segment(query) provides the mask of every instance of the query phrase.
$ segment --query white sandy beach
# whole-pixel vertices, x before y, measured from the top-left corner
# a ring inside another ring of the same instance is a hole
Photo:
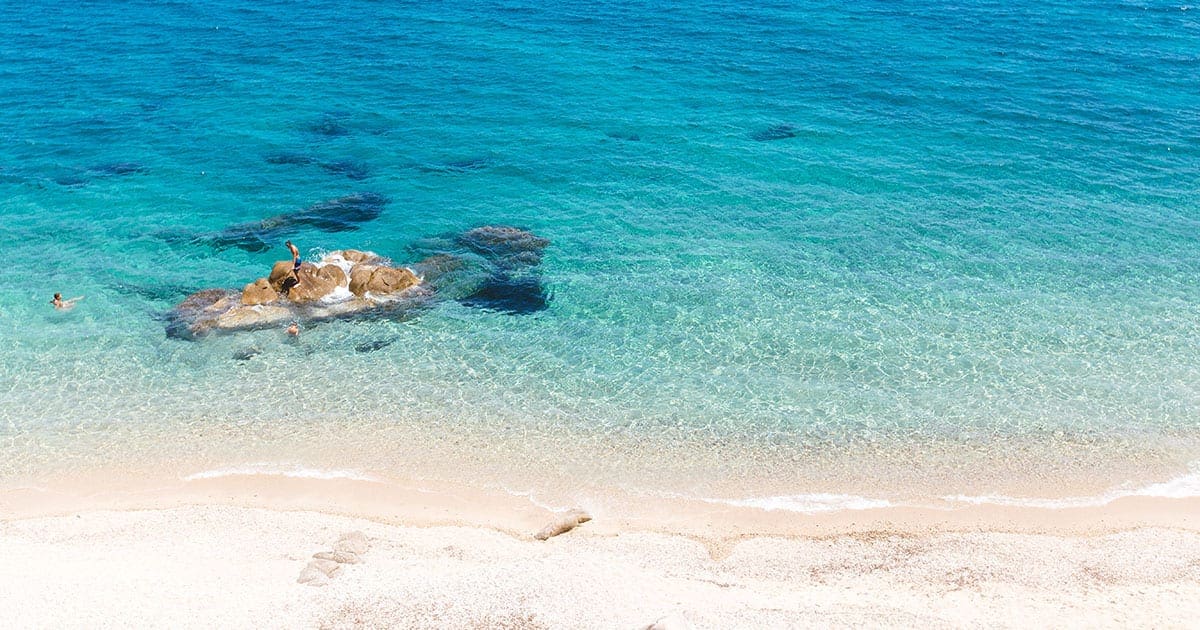
[[[966,509],[943,515],[896,509],[812,515],[670,506],[659,521],[594,514],[595,520],[543,543],[531,535],[554,514],[526,504],[451,493],[378,489],[345,480],[210,479],[163,491],[75,496],[34,491],[4,493],[0,551],[8,568],[0,579],[0,606],[9,628],[144,627],[643,628],[665,618],[665,627],[724,628],[845,627],[1193,627],[1200,615],[1200,504],[1190,499],[1129,499],[1091,510]],[[352,532],[362,532],[368,546],[355,563],[339,564],[333,577],[297,582],[315,553],[331,551]]]

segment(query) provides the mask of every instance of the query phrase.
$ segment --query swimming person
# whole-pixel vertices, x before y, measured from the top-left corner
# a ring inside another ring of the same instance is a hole
[[[290,325],[286,330],[287,334],[292,337],[298,337],[300,333],[298,322],[293,321]]]
[[[63,300],[61,294],[56,292],[51,302],[56,310],[67,310],[73,307],[78,301],[83,299],[84,296],[75,297],[68,300]]]

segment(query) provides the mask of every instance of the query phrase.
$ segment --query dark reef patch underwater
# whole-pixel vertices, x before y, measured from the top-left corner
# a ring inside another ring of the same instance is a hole
[[[371,169],[365,162],[350,158],[328,161],[323,161],[314,156],[302,153],[283,152],[264,155],[264,161],[269,164],[276,165],[304,166],[315,165],[332,175],[339,175],[355,181],[360,181],[370,176]]]
[[[267,251],[302,228],[312,228],[327,232],[343,232],[359,229],[357,225],[377,219],[390,201],[386,196],[371,192],[361,192],[316,203],[296,212],[274,216],[259,221],[235,225],[215,233],[186,237],[167,237],[173,240],[183,240],[205,244],[219,250],[234,247],[252,252],[262,252]]]
[[[550,296],[538,277],[530,275],[514,277],[501,272],[490,277],[471,295],[458,301],[467,306],[516,315],[531,314],[549,308]]]
[[[760,142],[764,142],[787,139],[796,137],[798,133],[797,129],[791,125],[783,124],[777,124],[750,134],[751,139]]]

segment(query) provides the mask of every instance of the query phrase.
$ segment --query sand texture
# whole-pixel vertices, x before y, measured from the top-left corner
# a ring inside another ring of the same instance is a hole
[[[689,536],[646,532],[610,533],[583,526],[547,540],[480,527],[410,527],[315,512],[207,505],[155,510],[99,511],[0,522],[0,554],[7,567],[0,576],[0,606],[9,628],[190,627],[258,628],[644,628],[661,620],[661,627],[724,628],[849,627],[1027,627],[1033,625],[1093,627],[1192,627],[1200,617],[1200,534],[1185,530],[1142,528],[1094,536],[1057,536],[987,532],[895,533],[880,531],[819,538],[750,536],[718,544]]]

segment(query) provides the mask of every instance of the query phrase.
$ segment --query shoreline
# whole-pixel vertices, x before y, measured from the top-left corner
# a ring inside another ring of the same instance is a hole
[[[1200,533],[1200,496],[1176,497],[1130,495],[1116,497],[1100,505],[1050,507],[995,504],[891,505],[806,511],[774,509],[685,497],[656,497],[614,493],[589,495],[567,503],[546,503],[531,493],[493,490],[441,481],[423,480],[374,480],[367,478],[311,478],[269,474],[224,474],[150,483],[128,479],[113,482],[32,487],[0,488],[0,520],[9,521],[100,511],[160,510],[191,506],[224,506],[281,511],[315,512],[393,525],[423,527],[458,526],[489,529],[520,537],[536,531],[562,511],[581,508],[594,518],[585,528],[604,535],[632,532],[687,536],[709,544],[730,538],[757,536],[795,538],[855,535],[865,532],[886,531],[904,535],[975,532],[1091,536],[1150,527]]]

